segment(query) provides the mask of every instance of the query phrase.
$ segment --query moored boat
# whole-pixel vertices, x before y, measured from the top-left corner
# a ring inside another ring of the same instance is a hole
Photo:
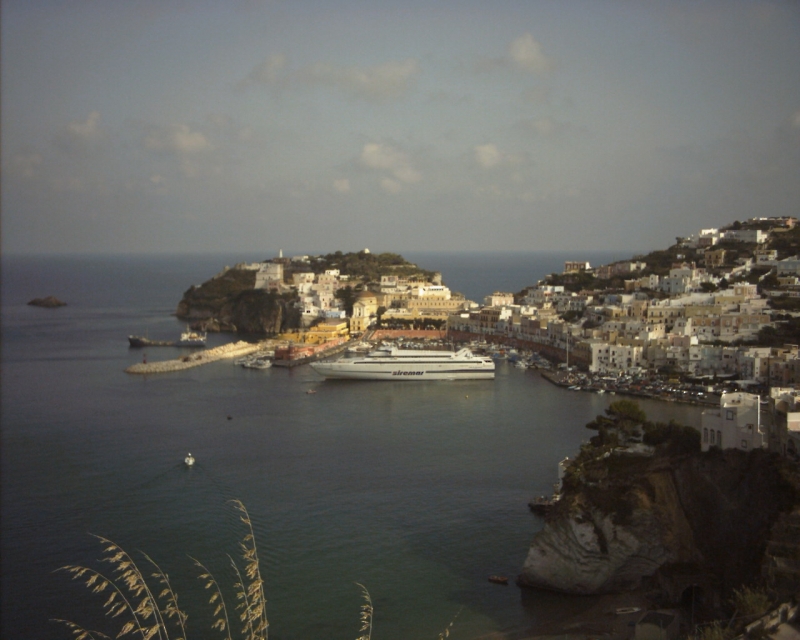
[[[207,338],[207,334],[197,332],[187,329],[187,331],[183,332],[178,342],[178,346],[205,346]]]
[[[165,346],[175,346],[175,341],[167,341],[151,340],[145,337],[132,335],[128,335],[129,347],[134,347],[138,348],[142,347]]]
[[[312,363],[312,368],[326,378],[374,380],[442,380],[465,379],[493,379],[495,375],[495,363],[489,358],[474,355],[467,347],[457,352],[392,348],[386,346],[359,357]]]
[[[179,340],[175,341],[152,340],[146,337],[131,335],[128,336],[129,346],[137,348],[146,347],[156,347],[160,346],[169,347],[204,347],[206,343],[207,333],[200,333],[187,329],[187,331],[183,332]]]

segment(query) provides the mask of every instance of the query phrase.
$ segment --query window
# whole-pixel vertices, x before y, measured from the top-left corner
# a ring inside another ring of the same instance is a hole
[[[720,447],[721,447],[722,443],[722,435],[721,431],[718,430],[717,433],[717,442]]]
[[[742,440],[741,443],[741,448],[743,449],[747,449],[747,440]]]
[[[727,410],[726,413],[726,420],[733,420],[734,418],[734,411],[732,410]]]
[[[715,431],[712,429],[710,433],[710,444],[713,445],[715,444]]]
[[[707,427],[706,429],[705,427],[703,430],[703,441],[704,443],[708,443],[708,436],[709,436]]]

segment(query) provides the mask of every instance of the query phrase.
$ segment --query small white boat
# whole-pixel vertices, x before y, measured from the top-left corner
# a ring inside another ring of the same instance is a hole
[[[266,369],[272,367],[272,360],[265,356],[260,357],[255,357],[250,359],[241,365],[246,368],[259,369]]]
[[[195,463],[195,459],[190,452],[189,452],[184,461],[186,466],[188,467],[192,467]]]

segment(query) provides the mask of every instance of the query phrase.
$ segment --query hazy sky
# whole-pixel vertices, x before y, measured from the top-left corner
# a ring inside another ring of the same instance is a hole
[[[800,215],[800,3],[751,1],[491,1],[406,0],[402,2],[225,0],[2,0],[2,250],[9,252],[173,252],[290,250],[295,252],[449,250],[631,249],[631,253],[667,246],[679,235],[753,216]]]

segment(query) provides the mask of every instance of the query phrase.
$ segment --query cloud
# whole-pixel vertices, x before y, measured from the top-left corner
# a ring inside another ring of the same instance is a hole
[[[107,141],[107,137],[100,125],[101,114],[95,110],[89,113],[85,122],[77,121],[70,122],[64,129],[56,133],[54,141],[56,147],[61,151],[70,155],[87,156],[92,152],[101,149]]]
[[[349,179],[343,178],[345,179],[340,179],[334,180],[333,185],[334,190],[340,193],[346,193],[350,192],[351,188]]]
[[[397,181],[391,178],[383,178],[380,183],[381,187],[387,192],[392,194],[396,194],[400,192],[402,188],[401,184]]]
[[[561,122],[550,117],[545,116],[538,118],[533,118],[522,121],[520,125],[523,129],[542,137],[552,137],[560,135],[570,130],[571,126],[567,123]]]
[[[38,153],[33,152],[29,153],[18,153],[11,157],[8,167],[16,175],[23,178],[28,179],[34,178],[37,174],[37,170],[43,162],[43,157]]]
[[[98,135],[99,129],[100,113],[97,111],[91,111],[85,123],[77,122],[71,122],[68,126],[68,131],[76,137],[87,138]]]
[[[153,127],[145,137],[144,144],[147,149],[172,153],[181,156],[193,155],[215,148],[202,132],[192,130],[187,124],[175,124],[162,127]]]
[[[533,38],[529,32],[515,39],[509,44],[506,56],[497,58],[480,58],[475,65],[475,71],[480,72],[490,72],[499,70],[510,69],[532,74],[545,75],[554,69],[554,60],[544,54],[541,44]]]
[[[241,81],[236,85],[240,88],[244,88],[255,85],[266,85],[276,83],[281,77],[282,73],[286,66],[287,60],[284,54],[280,53],[271,55],[258,65],[252,69],[250,73]]]
[[[382,171],[391,174],[391,184],[387,187],[389,183],[386,179],[381,183],[384,189],[393,193],[399,190],[401,183],[409,184],[418,182],[422,180],[422,174],[414,168],[407,154],[389,145],[381,143],[368,143],[363,146],[360,158],[361,165],[367,168]]]
[[[286,58],[281,54],[271,56],[255,68],[236,86],[243,88],[256,85],[267,86],[273,85],[288,86],[324,86],[333,88],[350,97],[373,102],[385,102],[402,98],[411,90],[420,72],[420,67],[417,59],[408,59],[401,61],[392,61],[370,67],[356,66],[346,67],[324,62],[316,63],[294,71],[286,71]]]
[[[499,150],[495,144],[485,144],[483,145],[474,146],[474,157],[477,164],[484,168],[490,168],[500,163],[501,159],[501,155]]]
[[[529,32],[511,42],[508,55],[513,64],[519,69],[528,72],[540,74],[548,73],[553,67],[553,61],[543,53],[541,44],[536,41]]]
[[[525,161],[525,157],[521,155],[502,152],[495,144],[491,143],[480,145],[476,145],[473,149],[473,156],[477,165],[485,169],[489,169],[501,165],[506,165],[519,164]]]
[[[394,61],[371,67],[340,67],[324,63],[318,63],[301,71],[298,77],[311,84],[330,85],[351,96],[367,100],[380,102],[402,98],[413,85],[420,70],[416,59],[408,59],[404,61]]]

